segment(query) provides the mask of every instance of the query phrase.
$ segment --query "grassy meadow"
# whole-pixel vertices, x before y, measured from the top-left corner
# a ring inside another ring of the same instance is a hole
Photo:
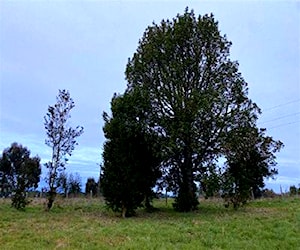
[[[187,213],[180,213],[173,211],[170,199],[167,205],[164,200],[158,200],[153,204],[159,209],[152,213],[147,213],[142,209],[138,210],[136,217],[124,219],[106,209],[104,203],[97,199],[63,199],[56,202],[52,211],[45,213],[42,200],[35,200],[23,211],[18,211],[10,207],[10,200],[0,200],[0,249],[117,249],[247,249],[251,250],[260,249],[300,249],[300,197],[286,198],[264,199],[251,202],[246,206],[237,211],[224,208],[222,201],[212,200],[202,200],[198,211]]]

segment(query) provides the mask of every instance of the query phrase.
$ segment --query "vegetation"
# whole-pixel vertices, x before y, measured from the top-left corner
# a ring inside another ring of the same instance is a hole
[[[75,173],[75,174],[70,173],[68,180],[68,191],[69,195],[77,196],[80,192],[81,194],[81,189],[82,185],[81,183],[82,181],[80,176],[79,173]]]
[[[158,167],[159,160],[157,150],[154,149],[157,144],[157,139],[152,131],[149,131],[145,124],[147,117],[147,110],[142,106],[143,102],[140,102],[140,92],[135,91],[130,93],[126,93],[122,96],[115,96],[111,102],[112,110],[112,116],[110,119],[106,113],[104,113],[105,126],[103,130],[107,139],[104,145],[102,174],[100,180],[102,192],[105,197],[108,206],[115,211],[121,211],[123,217],[132,215],[137,207],[141,206],[143,201],[146,200],[146,206],[150,208],[150,202],[156,181],[160,174]]]
[[[295,186],[290,187],[289,199],[257,200],[233,214],[230,208],[225,210],[220,200],[207,199],[211,197],[225,198],[227,208],[232,204],[236,209],[253,197],[277,197],[272,190],[263,190],[264,180],[277,174],[275,153],[281,149],[282,143],[265,134],[265,129],[258,128],[256,122],[261,110],[248,97],[247,84],[238,70],[238,63],[230,60],[229,51],[231,44],[226,37],[221,35],[213,15],[197,16],[187,9],[184,14],[148,27],[140,42],[136,52],[128,62],[126,69],[127,88],[125,93],[113,96],[111,103],[111,115],[103,113],[105,124],[103,128],[106,139],[103,152],[103,164],[99,182],[90,177],[85,184],[86,192],[95,197],[99,188],[106,200],[94,199],[64,199],[70,195],[75,196],[81,192],[81,177],[77,174],[68,176],[65,171],[67,162],[77,144],[76,140],[83,132],[83,127],[69,127],[70,112],[75,105],[67,90],[59,90],[56,104],[48,108],[44,123],[47,135],[46,143],[52,150],[52,159],[46,164],[47,170],[48,196],[46,200],[34,199],[35,203],[22,213],[16,210],[14,216],[9,210],[5,199],[0,201],[0,244],[5,248],[76,248],[127,248],[231,249],[294,248],[298,241],[297,229],[300,225],[299,202],[295,197],[299,192]],[[19,209],[27,206],[26,192],[37,186],[41,172],[39,157],[30,158],[30,151],[15,143],[9,148],[4,150],[0,162],[0,192],[11,192],[13,206]],[[161,201],[154,200],[154,190],[174,193],[173,205],[174,211]],[[109,208],[125,217],[137,214],[137,220],[121,220],[105,208]],[[59,205],[50,213],[45,214],[41,209],[41,200],[50,211],[56,198]],[[198,212],[199,198],[198,192],[204,193],[206,199]],[[61,197],[56,197],[57,192],[64,193]],[[220,159],[226,161],[220,166]],[[186,213],[179,215],[177,211]]]
[[[99,202],[99,199],[57,199],[57,205],[47,214],[41,207],[40,200],[35,200],[26,208],[26,212],[19,212],[10,209],[6,200],[0,200],[0,244],[2,249],[247,249],[245,250],[278,249],[295,250],[299,248],[300,207],[300,198],[286,198],[264,199],[251,202],[248,206],[236,211],[224,208],[222,202],[217,200],[207,200],[201,201],[198,212],[180,213],[173,211],[171,206],[166,206],[164,201],[154,201],[154,205],[160,209],[150,214],[138,209],[136,218],[124,220],[110,213],[106,210],[103,202]]]
[[[91,195],[89,196],[95,197],[98,193],[98,185],[99,185],[95,180],[94,178],[88,178],[85,186],[85,191],[86,195]]]
[[[12,143],[11,147],[4,150],[0,159],[0,188],[1,196],[4,195],[5,196],[12,195],[12,206],[18,209],[23,209],[28,204],[28,200],[26,198],[26,193],[32,188],[37,188],[40,178],[41,171],[40,160],[38,156],[34,157],[30,157],[30,151],[25,147],[16,143]]]
[[[291,185],[289,189],[289,192],[291,196],[294,196],[298,194],[300,195],[300,185],[299,183],[299,188],[297,189],[298,188],[294,185]]]
[[[76,174],[70,173],[69,175],[65,172],[61,172],[58,177],[56,187],[57,185],[57,192],[65,194],[64,195],[64,197],[69,197],[70,195],[75,196],[77,196],[80,192],[81,194],[81,186],[82,186],[81,182],[81,178],[79,174],[80,173],[74,173]]]
[[[104,115],[105,124],[104,129],[106,140],[103,156],[104,161],[101,182],[104,197],[111,208],[116,211],[133,210],[141,205],[146,194],[153,186],[170,191],[176,196],[174,206],[177,211],[187,212],[197,209],[198,202],[197,193],[199,184],[210,195],[218,191],[236,207],[249,199],[251,190],[257,192],[264,186],[263,178],[275,175],[277,169],[270,169],[275,163],[275,152],[281,148],[282,143],[264,135],[264,130],[257,129],[256,122],[261,110],[248,97],[247,84],[238,70],[238,63],[229,59],[229,52],[231,44],[220,32],[213,15],[195,16],[193,11],[186,9],[185,13],[171,20],[163,20],[159,25],[155,24],[148,27],[139,43],[137,50],[129,61],[126,68],[127,89],[123,95],[114,97],[112,101],[112,119]],[[220,158],[226,158],[226,164],[221,168],[218,163]],[[148,140],[149,134],[154,143]],[[150,182],[145,182],[150,175]],[[160,145],[153,149],[152,145]]]
[[[75,106],[74,102],[70,96],[69,92],[65,90],[59,90],[59,93],[57,97],[57,103],[53,106],[48,106],[48,112],[44,118],[45,122],[44,123],[47,135],[46,145],[52,148],[52,160],[45,164],[48,170],[47,178],[48,188],[48,202],[47,207],[49,211],[52,206],[56,196],[59,173],[65,170],[65,167],[68,160],[67,155],[71,156],[76,144],[76,138],[80,136],[83,132],[83,127],[78,126],[74,129],[67,124],[71,116],[70,113]]]
[[[236,208],[251,198],[251,195],[256,198],[261,197],[262,193],[262,189],[264,186],[264,178],[273,176],[279,172],[274,168],[276,164],[274,152],[279,151],[283,144],[279,141],[275,141],[270,137],[264,135],[265,130],[253,128],[242,127],[237,129],[232,130],[226,144],[226,149],[227,167],[221,178],[222,183],[221,186],[224,198]]]

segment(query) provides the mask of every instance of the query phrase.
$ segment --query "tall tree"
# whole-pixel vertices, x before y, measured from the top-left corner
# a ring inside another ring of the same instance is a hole
[[[152,191],[157,179],[160,175],[159,167],[159,157],[157,149],[158,146],[155,134],[145,126],[145,119],[147,119],[147,102],[141,98],[141,92],[135,90],[134,92],[126,93],[121,96],[114,96],[111,103],[112,118],[105,113],[104,114],[105,125],[103,129],[107,140],[104,144],[102,174],[100,179],[101,189],[107,205],[115,211],[121,211],[123,217],[132,215],[137,207],[142,206],[142,202],[146,199],[146,206],[150,206]]]
[[[151,108],[149,114],[151,121],[148,125],[158,132],[164,139],[164,146],[162,151],[165,155],[163,165],[165,178],[168,182],[173,192],[177,195],[174,206],[178,211],[188,211],[196,209],[198,202],[196,194],[196,186],[195,181],[207,166],[211,162],[221,154],[222,143],[228,131],[235,127],[236,121],[242,118],[250,124],[259,112],[257,107],[247,96],[247,84],[238,71],[238,62],[229,60],[229,51],[231,44],[226,37],[221,35],[213,15],[195,16],[193,11],[186,9],[185,13],[171,20],[163,20],[160,25],[154,24],[148,27],[139,43],[137,50],[128,62],[126,70],[126,76],[128,83],[128,91],[138,88],[143,89],[145,98],[150,102]]]
[[[16,143],[12,143],[11,147],[4,150],[0,159],[0,177],[1,189],[6,188],[12,195],[12,206],[18,209],[24,208],[29,203],[26,199],[26,193],[29,189],[33,188],[37,188],[40,178],[41,171],[40,160],[38,156],[34,157],[30,157],[30,151],[25,147],[21,145]]]
[[[52,156],[51,161],[45,164],[48,170],[47,181],[49,190],[48,195],[48,202],[47,207],[49,211],[53,205],[55,199],[57,187],[57,180],[60,172],[64,171],[66,164],[68,160],[67,156],[71,156],[72,152],[77,144],[75,139],[80,136],[83,132],[83,127],[79,126],[75,128],[71,127],[68,122],[71,117],[70,112],[75,106],[74,102],[67,90],[59,90],[59,93],[56,99],[57,101],[54,106],[49,106],[47,114],[44,118],[45,122],[44,123],[47,135],[46,145],[52,148]]]

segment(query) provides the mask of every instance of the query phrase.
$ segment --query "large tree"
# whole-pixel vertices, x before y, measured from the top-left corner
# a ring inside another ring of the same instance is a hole
[[[52,156],[51,160],[46,165],[48,172],[47,177],[48,189],[48,203],[47,207],[49,211],[53,205],[55,199],[57,188],[59,173],[65,170],[68,159],[67,157],[71,156],[72,152],[77,144],[76,139],[78,137],[83,133],[83,127],[79,126],[72,128],[69,124],[70,114],[71,110],[76,106],[68,91],[66,90],[59,90],[59,93],[56,99],[57,101],[54,106],[49,106],[47,114],[44,118],[45,122],[44,123],[47,135],[47,138],[45,142],[47,146],[51,147],[52,151]]]
[[[105,125],[103,129],[105,134],[106,140],[104,145],[103,156],[104,162],[102,168],[100,182],[102,192],[109,207],[116,211],[122,212],[122,217],[132,215],[137,207],[141,206],[144,199],[149,209],[152,193],[152,189],[155,185],[157,178],[160,177],[159,165],[158,142],[154,132],[147,127],[145,121],[147,119],[147,101],[141,98],[141,92],[136,90],[133,92],[118,96],[114,96],[111,103],[111,108],[112,114],[110,118],[105,112],[104,115]]]
[[[12,206],[18,209],[24,208],[28,204],[28,200],[26,198],[26,192],[33,188],[37,188],[40,178],[41,171],[40,160],[38,156],[34,157],[30,157],[30,151],[25,147],[21,145],[16,143],[12,143],[11,147],[4,150],[0,159],[0,184],[1,190],[4,189],[12,194]]]
[[[164,138],[164,146],[162,151],[165,155],[163,164],[165,176],[173,192],[177,195],[174,206],[178,211],[188,211],[196,209],[198,202],[196,194],[196,186],[195,181],[213,161],[221,155],[223,142],[228,132],[236,126],[236,121],[241,119],[246,123],[254,125],[256,114],[260,112],[257,107],[247,96],[247,84],[238,71],[238,63],[229,59],[229,51],[231,44],[227,39],[225,35],[221,35],[213,15],[195,16],[193,11],[186,9],[185,13],[171,20],[163,20],[159,25],[155,23],[147,28],[138,46],[137,50],[127,64],[126,73],[128,84],[128,90],[143,89],[145,98],[150,101],[151,109],[149,113],[151,120],[150,126]]]

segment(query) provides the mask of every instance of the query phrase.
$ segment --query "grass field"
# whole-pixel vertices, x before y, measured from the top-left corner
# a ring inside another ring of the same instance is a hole
[[[104,204],[97,199],[75,199],[59,200],[51,212],[45,212],[40,201],[36,200],[23,211],[18,211],[10,207],[10,200],[0,200],[0,249],[252,249],[284,249],[300,249],[300,198],[294,198],[278,198],[270,200],[258,200],[237,211],[224,208],[221,201],[204,200],[200,202],[199,211],[188,213],[177,213],[172,210],[171,201],[166,205],[164,201],[156,201],[155,206],[160,209],[153,213],[146,213],[143,209],[139,210],[136,217],[123,219],[105,209]]]

